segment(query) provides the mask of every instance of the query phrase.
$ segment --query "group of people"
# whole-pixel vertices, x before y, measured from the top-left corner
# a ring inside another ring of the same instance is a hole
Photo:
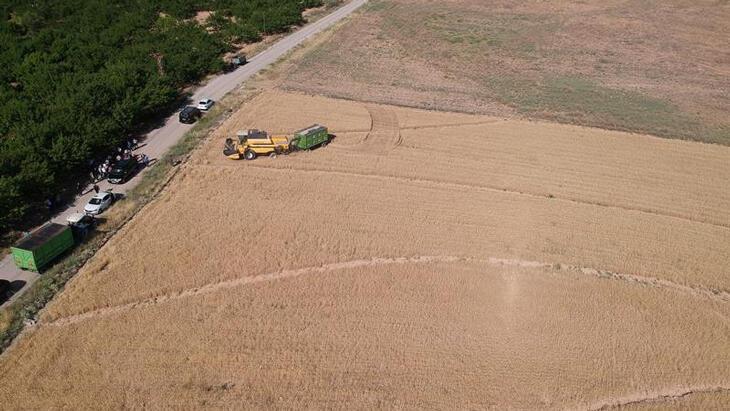
[[[138,147],[138,142],[136,138],[132,138],[126,142],[124,146],[117,147],[116,153],[113,158],[111,155],[107,156],[103,163],[94,166],[93,161],[92,164],[91,177],[94,182],[104,180],[112,169],[114,162],[130,159],[132,156],[132,151]],[[140,156],[140,162],[146,165],[148,164],[149,160],[145,154]]]

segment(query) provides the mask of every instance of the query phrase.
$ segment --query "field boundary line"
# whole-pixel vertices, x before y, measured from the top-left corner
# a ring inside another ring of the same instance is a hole
[[[626,274],[586,267],[557,263],[548,263],[526,260],[491,257],[485,259],[463,256],[416,256],[414,257],[375,257],[368,259],[360,259],[278,271],[221,281],[128,303],[105,307],[40,323],[37,326],[63,326],[77,323],[85,320],[152,306],[172,301],[245,285],[287,279],[313,273],[325,273],[337,270],[400,264],[429,264],[463,262],[479,263],[494,266],[510,266],[550,270],[558,272],[572,272],[593,277],[617,280],[653,287],[669,289],[705,299],[724,302],[730,301],[730,293],[724,291],[681,285],[671,281],[637,275]]]
[[[656,403],[672,401],[683,398],[690,395],[702,393],[720,393],[726,391],[730,391],[730,387],[718,386],[698,386],[679,389],[668,389],[663,391],[652,393],[644,393],[631,395],[619,398],[606,400],[595,403],[587,408],[588,410],[597,411],[610,409],[645,403]]]
[[[499,124],[508,121],[508,119],[497,119],[493,120],[488,120],[471,122],[457,123],[449,123],[428,125],[416,126],[399,126],[399,130],[415,130],[437,128],[451,128],[479,125]],[[372,127],[370,128],[338,129],[331,129],[332,133],[336,134],[345,133],[353,133],[357,132],[362,133],[367,133],[371,131]],[[270,134],[290,134],[292,130],[272,130]],[[372,124],[372,117],[371,122]]]
[[[678,213],[668,212],[642,207],[635,207],[585,200],[576,198],[556,196],[548,193],[544,194],[512,189],[504,187],[461,183],[443,181],[411,177],[406,177],[378,174],[361,173],[349,171],[330,170],[313,168],[279,167],[255,164],[246,164],[246,167],[283,171],[297,171],[348,176],[356,176],[375,179],[401,181],[416,183],[428,184],[459,188],[477,189],[487,191],[508,193],[538,198],[569,202],[579,204],[637,212],[650,215],[668,217],[724,229],[730,229],[730,223],[725,223],[694,218]],[[236,165],[225,165],[199,164],[194,167],[246,169]]]

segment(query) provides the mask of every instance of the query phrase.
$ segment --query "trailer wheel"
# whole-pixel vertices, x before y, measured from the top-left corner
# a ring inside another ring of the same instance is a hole
[[[254,151],[250,150],[246,150],[244,154],[244,158],[247,160],[251,160],[255,159],[257,155],[256,154]]]
[[[323,141],[320,145],[320,147],[326,147],[328,145],[329,141],[330,140],[327,140]]]

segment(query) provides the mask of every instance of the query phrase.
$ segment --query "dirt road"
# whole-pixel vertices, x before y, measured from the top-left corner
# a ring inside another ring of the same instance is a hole
[[[328,15],[302,28],[280,40],[264,51],[249,59],[247,64],[232,72],[217,76],[195,91],[190,101],[195,102],[205,97],[219,100],[225,95],[262,70],[279,59],[292,49],[313,36],[336,23],[347,16],[367,2],[367,0],[352,0],[352,1]],[[164,125],[145,136],[145,145],[134,153],[139,154],[146,154],[152,159],[160,158],[168,149],[177,143],[180,139],[193,126],[180,123],[176,113],[165,120]],[[16,267],[10,254],[0,261],[0,279],[24,282],[23,288],[18,291],[6,304],[19,296],[40,276],[36,273],[21,270]],[[92,196],[93,191],[77,197],[66,210],[54,217],[51,221],[64,224],[66,219],[70,214],[80,211]],[[125,193],[139,183],[144,170],[126,183],[121,185],[112,185],[105,181],[98,184],[102,191],[113,187],[114,193]]]

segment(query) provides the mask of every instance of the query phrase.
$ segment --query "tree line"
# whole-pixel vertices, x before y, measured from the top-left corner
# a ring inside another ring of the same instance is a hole
[[[262,35],[286,31],[293,25],[301,24],[304,9],[320,5],[322,0],[57,0],[0,0],[0,65],[0,151],[0,234],[19,228],[25,220],[45,214],[44,201],[63,192],[72,192],[78,184],[87,182],[92,160],[105,156],[178,100],[183,87],[225,67],[221,56],[232,49],[232,43],[259,41]],[[198,11],[211,11],[212,15],[203,25],[192,19]]]

